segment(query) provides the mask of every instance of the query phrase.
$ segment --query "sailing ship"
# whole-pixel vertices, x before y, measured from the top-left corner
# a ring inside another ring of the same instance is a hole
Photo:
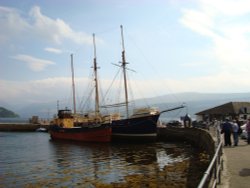
[[[51,139],[55,140],[59,139],[64,140],[70,140],[88,142],[111,142],[111,134],[112,130],[110,122],[111,117],[107,116],[101,116],[99,108],[99,98],[98,85],[97,72],[96,51],[95,40],[95,36],[93,33],[94,55],[93,65],[94,72],[95,94],[95,110],[94,114],[86,114],[82,115],[76,113],[75,90],[74,77],[73,60],[73,56],[71,53],[71,61],[72,77],[73,99],[74,112],[68,109],[59,110],[56,118],[54,119],[49,131],[50,133]]]
[[[117,65],[122,69],[124,85],[125,97],[125,102],[119,103],[120,104],[108,105],[111,107],[117,107],[122,105],[126,107],[125,114],[125,118],[121,118],[111,121],[112,131],[112,140],[123,141],[127,142],[128,141],[152,141],[156,140],[157,136],[157,123],[159,118],[162,113],[170,111],[179,109],[184,107],[183,105],[174,108],[161,111],[155,108],[143,108],[135,109],[131,116],[129,113],[129,103],[127,77],[126,73],[127,69],[126,65],[128,64],[125,57],[125,49],[123,33],[123,27],[121,24],[120,29],[121,27],[122,49],[122,58],[121,65]]]
[[[123,33],[123,28],[121,25],[122,51],[122,60],[121,65],[117,65],[122,69],[125,95],[125,102],[120,103],[111,105],[107,105],[101,106],[105,108],[125,106],[126,108],[125,112],[125,116],[121,116],[121,115],[117,113],[104,116],[100,113],[99,97],[98,86],[97,69],[96,56],[95,37],[93,34],[94,52],[94,64],[93,68],[95,77],[94,76],[95,88],[95,114],[86,114],[83,116],[76,113],[75,105],[74,88],[74,79],[73,68],[72,69],[73,102],[74,106],[74,113],[67,109],[62,110],[58,110],[58,116],[54,120],[53,124],[50,129],[51,139],[60,139],[84,141],[93,142],[104,142],[117,141],[144,141],[155,141],[157,137],[157,123],[159,118],[162,113],[182,108],[185,106],[181,106],[167,110],[161,111],[155,108],[149,108],[151,107],[135,109],[131,115],[129,113],[129,99],[128,92],[127,75],[126,73],[127,69],[126,65],[128,64],[125,57],[125,49]],[[73,62],[71,65],[73,67]]]

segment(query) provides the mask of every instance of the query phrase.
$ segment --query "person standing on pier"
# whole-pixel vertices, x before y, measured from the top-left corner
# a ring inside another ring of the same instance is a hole
[[[226,120],[222,125],[221,134],[225,133],[224,134],[224,145],[227,146],[231,146],[232,142],[231,144],[231,136],[232,128],[232,124],[230,123],[228,118],[226,118]]]
[[[234,146],[237,146],[238,144],[238,133],[239,127],[236,121],[237,120],[233,120],[232,127],[233,132]]]
[[[247,136],[248,136],[247,139],[248,144],[250,144],[250,118],[248,118],[248,121],[246,126]]]

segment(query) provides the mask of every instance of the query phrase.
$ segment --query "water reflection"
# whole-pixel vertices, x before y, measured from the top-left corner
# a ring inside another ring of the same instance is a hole
[[[149,186],[150,182],[166,183],[166,173],[167,167],[177,165],[186,161],[192,156],[192,150],[189,145],[171,144],[161,142],[148,144],[112,144],[114,143],[97,144],[91,143],[87,144],[76,142],[49,141],[49,135],[37,133],[22,134],[18,133],[4,133],[4,143],[0,134],[0,140],[1,144],[0,148],[6,155],[0,155],[0,181],[1,185],[5,185],[11,187],[39,186],[50,187],[102,187],[105,185],[125,187],[129,185],[131,187],[135,183],[140,183],[144,182],[145,187]],[[183,177],[181,173],[178,176]]]
[[[55,142],[51,142],[54,160],[57,167],[55,170],[59,172],[61,178],[73,174],[75,179],[80,179],[84,182],[101,182],[105,183],[122,182],[126,182],[126,177],[135,174],[156,174],[160,171],[162,171],[165,166],[173,163],[180,162],[189,158],[185,149],[181,148],[174,144],[161,143],[143,144],[92,144],[86,144],[63,142]],[[177,152],[179,156],[175,156]]]

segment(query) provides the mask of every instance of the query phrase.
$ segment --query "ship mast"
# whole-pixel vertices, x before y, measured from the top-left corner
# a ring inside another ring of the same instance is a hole
[[[96,51],[95,38],[95,34],[93,34],[93,38],[94,52],[94,57],[93,62],[94,66],[93,67],[94,71],[94,75],[95,89],[95,115],[98,116],[100,112],[99,107],[99,99],[98,84],[97,69],[98,69],[97,65],[96,56]]]
[[[129,64],[126,62],[125,55],[125,47],[124,42],[123,31],[123,27],[122,25],[120,26],[121,30],[122,44],[122,64],[123,72],[124,80],[125,96],[126,112],[127,118],[129,117],[128,102],[128,98],[127,83],[126,68],[126,64]]]
[[[74,74],[73,59],[73,54],[71,54],[71,65],[72,79],[72,83],[73,97],[73,108],[74,112],[73,110],[74,114],[76,114],[76,104],[75,93],[75,89]]]

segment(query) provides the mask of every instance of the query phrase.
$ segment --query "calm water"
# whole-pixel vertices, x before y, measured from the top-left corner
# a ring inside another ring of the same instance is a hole
[[[85,144],[73,142],[56,142],[50,140],[49,134],[36,132],[27,133],[0,132],[0,186],[7,187],[92,187],[102,187],[105,185],[114,185],[123,184],[129,181],[139,181],[133,178],[140,176],[145,181],[151,181],[144,178],[150,177],[157,181],[162,181],[162,175],[167,166],[172,166],[192,158],[194,153],[193,149],[188,145],[165,143],[161,142],[146,144]]]

